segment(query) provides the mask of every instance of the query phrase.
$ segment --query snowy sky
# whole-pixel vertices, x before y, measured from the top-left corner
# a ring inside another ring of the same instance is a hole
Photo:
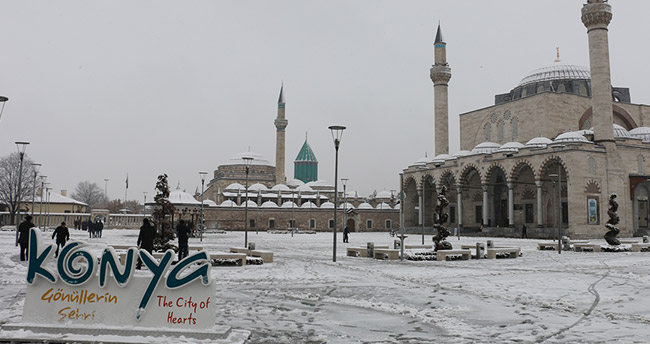
[[[347,125],[340,149],[339,177],[349,178],[348,187],[365,196],[374,191],[398,189],[398,172],[433,149],[433,86],[428,74],[433,60],[433,41],[438,20],[442,24],[452,76],[449,93],[451,151],[458,150],[458,114],[492,105],[495,94],[507,92],[532,70],[553,64],[558,45],[563,63],[588,66],[587,35],[579,15],[584,0],[500,1],[140,1],[0,1],[0,95],[9,97],[0,122],[0,157],[15,151],[14,141],[31,141],[26,154],[39,163],[55,191],[72,190],[85,179],[103,186],[107,177],[110,198],[123,198],[126,174],[129,178],[128,198],[142,201],[145,190],[151,200],[157,174],[168,173],[171,184],[192,192],[201,185],[198,170],[212,171],[230,157],[249,148],[274,162],[277,99],[280,85],[284,82],[289,124],[286,137],[287,177],[293,178],[293,162],[308,132],[311,145],[319,161],[319,178],[334,182],[334,149],[328,125]],[[646,15],[650,10],[649,0],[611,1],[614,17],[609,30],[613,85],[630,88],[633,103],[650,103],[648,60],[650,47],[644,43],[650,30]]]

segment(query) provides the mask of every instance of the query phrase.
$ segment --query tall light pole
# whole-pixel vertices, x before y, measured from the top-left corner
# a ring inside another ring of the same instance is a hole
[[[244,160],[245,166],[246,179],[245,182],[246,183],[245,190],[246,194],[245,209],[245,243],[244,247],[248,248],[248,240],[247,236],[248,226],[248,196],[249,192],[248,187],[248,181],[250,169],[250,166],[254,158],[249,156],[245,156],[241,158]]]
[[[143,209],[142,211],[143,215],[146,214],[146,197],[148,192],[143,192],[144,199],[143,204]]]
[[[334,143],[335,149],[335,191],[334,216],[333,237],[333,262],[336,262],[336,234],[337,228],[338,194],[338,155],[339,147],[343,132],[347,128],[344,126],[338,126],[330,126],[329,128],[331,132]]]
[[[201,180],[202,187],[201,192],[201,196],[200,217],[200,223],[199,227],[200,233],[200,241],[202,242],[203,233],[204,229],[204,188],[205,178],[207,174],[208,173],[204,171],[200,171],[199,173]]]
[[[16,240],[15,244],[18,245],[18,230],[20,223],[20,207],[22,199],[22,173],[23,163],[26,147],[30,142],[15,142],[18,150],[20,161],[18,179],[18,185],[16,197],[17,210],[15,219],[16,225]]]
[[[105,183],[105,195],[104,193],[106,201],[107,202],[108,202],[107,189],[107,184],[109,180],[109,179],[106,178],[104,179]]]
[[[400,179],[400,192],[399,196],[400,200],[400,231],[401,235],[400,252],[400,260],[404,259],[403,249],[404,251],[404,204],[405,194],[403,186],[404,186],[403,181],[403,173],[399,173]]]
[[[43,215],[43,202],[45,185],[45,181],[47,177],[47,176],[42,175],[40,176],[41,182],[40,197],[39,216],[38,227],[41,228],[41,223]]]
[[[344,205],[343,209],[344,211],[342,225],[342,226],[344,229],[347,224],[347,193],[346,189],[347,183],[349,179],[347,178],[341,178],[341,181],[343,185],[344,189]]]
[[[32,163],[32,164],[34,171],[34,178],[33,189],[31,213],[32,219],[34,215],[35,200],[36,182],[37,175],[41,166],[41,164],[39,163]]]
[[[0,119],[1,119],[5,104],[8,100],[8,98],[4,96],[0,96],[0,103],[2,103],[2,107],[0,109]]]
[[[50,191],[53,189],[49,187],[47,188],[46,189],[46,193],[47,197],[46,202],[46,222],[44,227],[46,228],[49,226],[50,220]]]

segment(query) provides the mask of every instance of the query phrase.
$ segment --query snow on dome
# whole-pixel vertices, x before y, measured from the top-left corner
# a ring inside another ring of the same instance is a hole
[[[235,155],[228,159],[227,165],[243,165],[247,162],[242,158],[249,157],[254,158],[250,162],[251,165],[261,165],[272,166],[269,161],[262,156],[256,153],[252,152],[243,152]]]
[[[197,205],[201,205],[200,201],[198,201],[190,194],[179,189],[178,189],[171,192],[168,199],[172,204]]]
[[[442,163],[446,160],[454,159],[453,158],[453,157],[447,154],[439,154],[438,156],[434,157],[431,161],[431,162],[436,163]]]
[[[266,201],[259,207],[262,208],[278,208],[278,204],[272,201]]]
[[[331,202],[327,201],[327,202],[322,203],[320,207],[322,209],[332,209],[334,208],[334,204]]]
[[[472,149],[471,153],[476,154],[490,154],[499,149],[500,145],[497,143],[485,141],[477,145]]]
[[[218,205],[213,200],[207,199],[203,201],[204,205],[204,206],[211,207],[217,207]]]
[[[556,137],[553,141],[553,143],[558,143],[565,142],[563,143],[582,142],[590,142],[579,132],[574,131],[570,131],[561,134]]]
[[[287,181],[287,185],[291,187],[298,187],[305,184],[304,182],[298,179],[291,179]]]
[[[521,80],[518,86],[524,86],[533,83],[554,80],[588,80],[591,78],[589,68],[581,66],[559,64],[542,68],[533,71]]]
[[[623,127],[617,124],[613,124],[613,130],[614,138],[628,138],[632,137],[628,131]]]
[[[242,202],[242,204],[238,207],[242,207],[242,208],[246,207],[246,204],[248,204],[248,208],[255,208],[257,207],[257,203],[251,200],[247,200],[249,201]]]
[[[459,151],[453,154],[452,156],[456,158],[471,155],[472,153],[470,151],[466,150],[459,150]]]
[[[303,192],[311,192],[315,191],[308,185],[304,184],[297,187],[296,190]]]
[[[390,191],[384,191],[386,190],[379,192],[375,197],[375,198],[382,199],[390,199],[392,196]]]
[[[346,191],[344,197],[353,198],[357,198],[359,197],[358,192],[350,190],[351,191]]]
[[[268,189],[269,188],[260,183],[256,183],[250,186],[249,187],[249,191],[267,191]]]
[[[553,143],[553,141],[545,137],[536,137],[528,141],[525,145],[527,147],[533,147],[546,148],[547,145]]]
[[[244,190],[245,188],[244,186],[238,183],[233,183],[229,185],[224,189],[227,190]]]
[[[638,127],[629,131],[629,133],[633,138],[642,139],[644,143],[645,142],[650,142],[650,127]]]
[[[319,187],[322,188],[331,188],[335,187],[328,182],[324,180],[316,180],[305,184],[313,188]]]
[[[317,206],[312,202],[310,201],[308,201],[304,203],[299,207],[305,209],[313,208],[317,208]]]
[[[374,209],[371,204],[364,202],[362,203],[358,206],[358,209]]]
[[[271,190],[278,191],[290,191],[290,189],[287,185],[283,184],[275,184],[271,189]]]
[[[430,158],[425,154],[425,156],[419,159],[412,164],[415,165],[425,165],[433,160]]]
[[[281,208],[298,208],[298,205],[295,203],[291,201],[287,201],[282,204]]]
[[[342,204],[339,206],[339,209],[353,209],[355,208],[351,203],[347,202]]]
[[[392,209],[390,205],[384,202],[382,202],[376,206],[376,209],[381,210],[385,210]]]
[[[237,205],[234,201],[230,200],[225,200],[218,206],[223,207],[237,207]]]
[[[525,145],[519,142],[511,141],[513,142],[510,142],[506,143],[499,148],[496,152],[518,152],[520,148],[524,148],[526,146]]]

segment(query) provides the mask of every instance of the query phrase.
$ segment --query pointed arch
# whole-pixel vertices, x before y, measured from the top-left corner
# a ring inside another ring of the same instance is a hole
[[[532,172],[534,177],[536,178],[538,177],[536,173],[535,174],[535,169],[530,161],[526,159],[522,159],[517,161],[510,171],[509,174],[506,175],[508,180],[515,180],[524,168],[530,168],[531,172]]]

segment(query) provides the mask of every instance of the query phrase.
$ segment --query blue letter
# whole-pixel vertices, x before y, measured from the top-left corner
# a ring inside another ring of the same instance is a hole
[[[126,254],[126,260],[123,271],[122,273],[117,265],[115,252],[113,248],[110,247],[105,249],[102,255],[100,266],[99,282],[99,286],[103,288],[105,286],[108,273],[107,267],[110,266],[115,281],[118,286],[123,287],[128,284],[133,274],[134,268],[134,257],[137,251],[137,248],[130,248]]]
[[[209,285],[209,275],[211,264],[210,266],[208,257],[205,251],[200,252],[188,257],[177,263],[168,276],[166,283],[167,288],[174,289],[181,287],[189,283],[198,278],[202,277],[202,285]],[[200,267],[196,269],[183,278],[178,279],[178,275],[183,269],[199,260]]]
[[[31,228],[30,231],[28,257],[29,257],[28,266],[27,283],[33,284],[35,276],[38,274],[42,276],[53,283],[57,280],[55,275],[45,267],[41,265],[52,256],[54,251],[54,244],[49,244],[39,255],[39,246],[42,246],[42,240],[39,229]]]
[[[90,279],[94,275],[97,266],[95,257],[90,252],[81,250],[75,250],[76,248],[80,249],[84,246],[77,242],[71,242],[62,249],[57,261],[57,268],[62,281],[71,286],[78,285],[82,285]],[[75,267],[73,263],[79,256],[86,260],[87,264],[84,272],[84,269]]]
[[[140,257],[149,269],[154,275],[147,288],[143,296],[136,315],[136,320],[140,320],[145,310],[148,303],[159,283],[161,278],[168,269],[175,252],[171,249],[166,251],[159,264],[156,264],[156,259],[150,255],[148,251],[140,249]]]

